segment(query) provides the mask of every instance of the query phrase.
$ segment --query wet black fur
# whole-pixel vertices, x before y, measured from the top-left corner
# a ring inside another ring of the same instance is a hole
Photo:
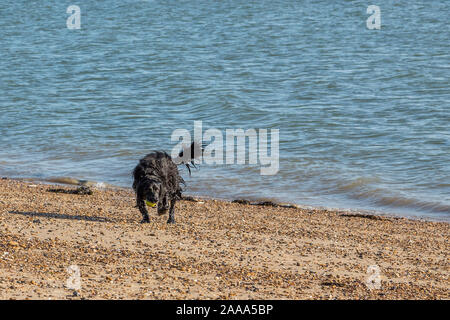
[[[153,203],[157,203],[157,211],[159,215],[165,214],[169,210],[169,217],[167,223],[175,223],[174,212],[176,201],[182,199],[182,190],[181,185],[185,183],[183,179],[180,175],[177,166],[166,152],[156,151],[147,155],[139,161],[133,172],[134,181],[133,188],[136,193],[136,197],[137,205],[143,217],[142,223],[149,222],[149,217],[145,200],[149,201]]]

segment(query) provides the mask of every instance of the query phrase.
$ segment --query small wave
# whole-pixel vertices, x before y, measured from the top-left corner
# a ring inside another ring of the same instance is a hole
[[[380,179],[376,177],[362,177],[350,182],[342,184],[338,186],[338,190],[345,192],[348,191],[359,189],[364,186],[369,185],[373,183],[377,183],[380,182]]]
[[[450,214],[450,205],[435,202],[423,201],[415,199],[403,197],[387,196],[382,196],[377,199],[376,198],[374,202],[379,205],[387,206],[392,207],[402,207],[429,211],[430,212],[441,213],[445,213]]]
[[[43,179],[47,182],[62,184],[74,185],[78,185],[80,184],[80,180],[74,178],[66,177],[55,177],[53,178]]]
[[[444,203],[432,201],[426,201],[411,197],[400,195],[393,195],[393,191],[378,187],[380,186],[381,179],[376,177],[370,177],[366,178],[359,178],[349,182],[338,185],[337,190],[341,193],[343,193],[350,198],[369,202],[373,205],[384,207],[395,208],[413,209],[415,211],[424,211],[443,214],[442,213],[450,214],[450,206]]]
[[[74,178],[68,177],[53,177],[51,178],[44,179],[45,183],[46,182],[71,185],[83,185],[91,187],[98,189],[104,189],[110,187],[114,187],[114,186],[107,184],[103,182],[99,182],[87,180],[82,180]]]

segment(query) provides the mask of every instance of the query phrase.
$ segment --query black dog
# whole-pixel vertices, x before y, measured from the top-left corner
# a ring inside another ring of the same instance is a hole
[[[175,205],[176,201],[182,199],[182,190],[181,185],[185,184],[184,179],[180,176],[177,165],[166,152],[156,151],[147,155],[139,161],[133,172],[134,181],[133,188],[136,194],[137,205],[143,217],[142,223],[149,223],[149,218],[146,204],[152,207],[157,206],[157,211],[158,215],[162,215],[169,211],[169,217],[167,223],[175,223],[174,214]],[[195,167],[194,158],[194,151],[196,144],[192,143],[189,150],[184,150],[179,153],[179,159],[176,159],[177,163],[186,165],[190,174],[190,166]]]

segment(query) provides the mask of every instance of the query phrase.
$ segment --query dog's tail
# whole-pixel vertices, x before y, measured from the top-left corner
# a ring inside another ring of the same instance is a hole
[[[185,165],[189,172],[189,175],[191,175],[191,168],[197,168],[196,160],[197,161],[199,161],[202,157],[204,149],[204,145],[201,144],[196,141],[192,142],[190,146],[184,146],[180,152],[178,153],[178,157],[172,160],[178,165]]]

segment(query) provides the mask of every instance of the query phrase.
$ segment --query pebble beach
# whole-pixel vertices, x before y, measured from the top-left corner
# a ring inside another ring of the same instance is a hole
[[[140,224],[141,216],[136,208],[133,191],[125,188],[94,189],[92,193],[76,193],[73,186],[60,186],[3,178],[0,182],[0,299],[355,299],[449,299],[449,249],[450,229],[448,223],[383,216],[360,215],[322,209],[304,209],[291,205],[278,205],[271,203],[252,204],[245,201],[235,202],[189,198],[176,204],[176,225],[166,225],[167,216],[157,216],[155,210],[150,212],[151,220],[150,224]],[[70,265],[79,269],[80,287],[74,289],[70,284]]]

